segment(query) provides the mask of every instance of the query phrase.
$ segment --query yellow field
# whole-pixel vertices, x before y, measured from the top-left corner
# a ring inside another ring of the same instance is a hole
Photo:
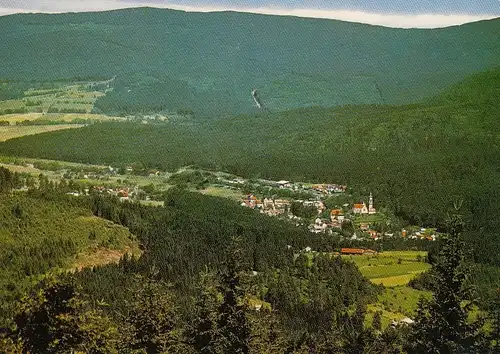
[[[26,113],[24,114],[14,114],[4,115],[0,116],[0,120],[9,121],[11,125],[15,125],[16,122],[29,121],[33,121],[41,119],[51,121],[70,122],[76,119],[88,119],[96,121],[102,121],[117,120],[122,121],[126,118],[119,117],[115,117],[97,114],[93,114],[65,113]]]
[[[4,115],[0,116],[0,120],[7,121],[9,121],[11,125],[13,125],[18,122],[25,121],[25,120],[32,121],[39,119],[43,114],[41,113],[27,113],[23,114],[12,114]]]
[[[22,173],[27,173],[31,174],[38,175],[43,172],[43,171],[34,167],[22,166],[11,164],[0,163],[0,167],[3,167],[8,169],[13,172]]]
[[[5,141],[11,139],[29,135],[33,135],[48,132],[66,129],[71,129],[83,127],[85,125],[71,124],[63,124],[59,125],[55,125],[33,126],[0,126],[0,141]]]

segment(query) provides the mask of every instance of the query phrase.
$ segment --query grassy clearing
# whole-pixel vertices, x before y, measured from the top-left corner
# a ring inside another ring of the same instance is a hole
[[[30,126],[0,126],[0,141],[4,141],[25,136],[30,135],[34,135],[42,133],[66,129],[73,129],[83,127],[83,125],[75,124],[63,124],[59,125],[52,125]]]
[[[379,296],[377,302],[368,306],[368,312],[365,320],[366,326],[371,326],[374,314],[378,311],[382,311],[382,324],[383,328],[387,327],[393,320],[398,321],[406,317],[413,318],[420,297],[430,297],[430,292],[416,290],[407,286],[408,282],[418,274],[426,271],[430,269],[430,265],[422,261],[426,258],[426,252],[414,251],[388,251],[371,256],[344,256],[343,258],[353,261],[358,267],[363,275],[375,284],[384,286],[384,290]]]
[[[89,233],[88,242],[76,256],[70,268],[75,269],[79,269],[118,262],[123,255],[127,253],[137,256],[141,254],[137,241],[127,228],[121,226],[100,218],[92,216],[83,216],[75,219],[75,226],[87,231]],[[89,236],[92,232],[92,237]]]
[[[431,298],[431,293],[429,292],[416,290],[406,286],[399,286],[392,288],[387,288],[380,294],[376,303],[368,305],[367,314],[365,322],[368,326],[371,326],[374,314],[378,311],[382,311],[382,327],[384,328],[388,326],[392,320],[398,321],[406,317],[413,318],[420,298]]]
[[[430,265],[426,263],[420,262],[412,262],[402,261],[401,264],[396,263],[394,264],[375,264],[359,267],[364,276],[370,279],[392,278],[397,276],[408,275],[413,275],[421,273],[429,269]]]
[[[200,192],[203,194],[212,196],[221,197],[234,200],[239,201],[244,197],[244,195],[241,191],[228,189],[224,188],[214,187],[212,186]]]
[[[381,284],[385,286],[394,286],[405,285],[415,276],[420,273],[424,272],[430,268],[430,264],[423,262],[427,253],[423,252],[413,251],[388,251],[376,255],[356,256],[344,256],[343,258],[353,261],[358,267],[363,275],[376,284]]]
[[[377,304],[379,304],[383,310],[395,313],[400,313],[410,317],[414,315],[418,304],[420,297],[431,298],[431,292],[417,290],[406,286],[399,286],[401,287],[388,288],[387,287],[379,297]]]
[[[356,217],[353,224],[358,225],[364,223],[370,224],[384,222],[386,219],[386,217],[380,213],[372,215],[360,216]]]
[[[409,283],[418,273],[414,273],[416,274],[408,274],[393,276],[389,277],[375,278],[370,279],[373,283],[378,285],[382,285],[386,287],[393,287],[405,285]]]

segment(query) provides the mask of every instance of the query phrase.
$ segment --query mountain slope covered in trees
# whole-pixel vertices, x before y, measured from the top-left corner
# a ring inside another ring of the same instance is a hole
[[[2,40],[0,44],[0,78],[27,81],[77,77],[109,79],[115,76],[114,90],[97,102],[97,108],[107,113],[124,113],[165,110],[192,110],[198,114],[211,116],[256,112],[251,91],[256,88],[264,105],[273,111],[318,105],[327,107],[348,104],[409,103],[434,94],[471,73],[500,65],[500,19],[434,30],[396,29],[337,21],[226,12],[220,13],[187,13],[179,11],[140,8],[107,12],[52,15],[28,14],[0,17]]]

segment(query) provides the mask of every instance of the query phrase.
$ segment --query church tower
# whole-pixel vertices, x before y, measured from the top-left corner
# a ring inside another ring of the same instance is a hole
[[[369,209],[368,207],[369,214],[376,214],[376,209],[374,207],[373,202],[373,198],[372,193],[370,193],[369,202]]]

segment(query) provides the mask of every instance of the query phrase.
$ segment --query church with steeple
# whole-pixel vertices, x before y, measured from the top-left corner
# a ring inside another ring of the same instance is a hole
[[[370,193],[368,207],[367,207],[365,202],[358,204],[354,204],[353,211],[354,214],[359,214],[364,215],[368,214],[371,215],[376,214],[376,210],[374,206],[373,197],[372,193]]]

